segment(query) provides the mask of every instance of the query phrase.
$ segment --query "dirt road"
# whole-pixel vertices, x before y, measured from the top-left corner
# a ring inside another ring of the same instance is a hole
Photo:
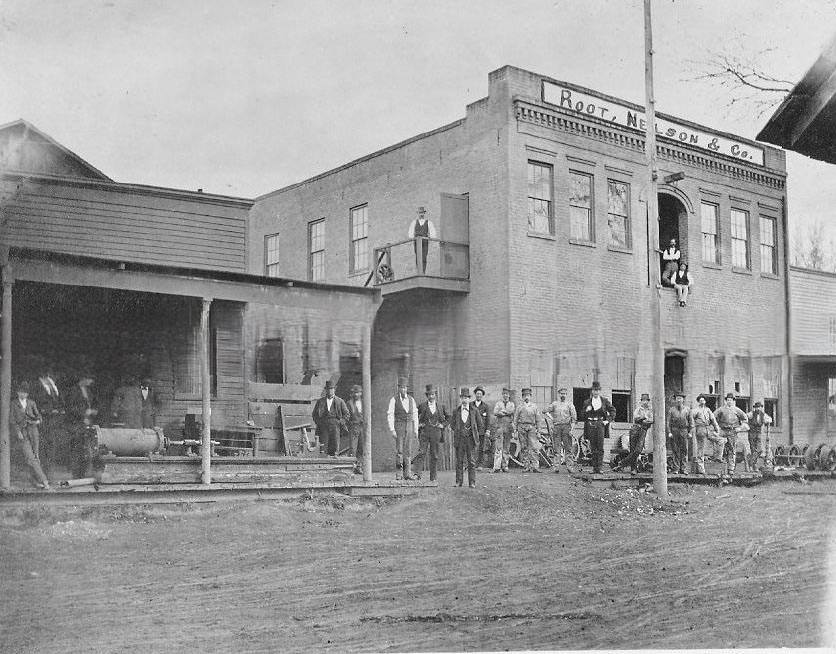
[[[434,492],[418,499],[378,502],[343,497],[183,507],[141,507],[7,511],[0,515],[0,649],[5,652],[166,652],[455,651],[532,649],[822,646],[836,614],[825,609],[826,593],[836,596],[836,584],[827,556],[835,550],[836,494],[788,495],[789,483],[747,488],[671,487],[674,501],[663,507],[655,496],[630,490],[585,485],[560,475],[482,475],[477,490],[454,488],[447,472]],[[809,485],[836,492],[832,481]]]

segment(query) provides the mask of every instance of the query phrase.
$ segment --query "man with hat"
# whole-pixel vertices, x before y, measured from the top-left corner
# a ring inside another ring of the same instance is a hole
[[[160,406],[160,402],[159,397],[152,385],[150,378],[143,378],[140,384],[141,410],[141,419],[143,428],[154,428],[156,425],[156,416]]]
[[[57,463],[66,448],[65,425],[65,409],[63,393],[59,392],[55,379],[55,375],[51,366],[43,366],[37,380],[31,387],[31,396],[42,414],[42,422],[40,426],[40,445],[41,449],[40,458],[43,470],[48,474],[53,465]]]
[[[764,426],[768,426],[772,421],[771,417],[765,413],[762,402],[758,401],[753,405],[753,410],[747,414],[749,428],[748,439],[751,452],[749,462],[750,469],[757,473],[757,463],[762,453],[763,453],[766,464],[769,465],[771,452],[769,450],[770,444],[763,441],[762,434]]]
[[[66,404],[67,422],[70,435],[69,451],[71,475],[76,479],[86,477],[91,464],[94,460],[96,441],[94,427],[98,414],[98,404],[93,385],[94,380],[92,374],[84,370],[76,376],[77,382],[67,391]]]
[[[521,392],[522,402],[517,406],[512,423],[513,429],[517,434],[522,449],[521,460],[524,472],[539,472],[539,453],[540,449],[539,434],[542,419],[537,405],[531,400],[532,392],[531,388],[523,388]]]
[[[22,381],[17,387],[17,399],[12,400],[9,420],[11,434],[17,438],[24,456],[24,459],[37,486],[46,490],[50,489],[49,482],[40,465],[39,450],[39,431],[38,426],[42,421],[42,416],[35,402],[28,397],[30,388],[28,382]]]
[[[318,399],[313,409],[312,416],[322,443],[326,445],[327,454],[333,457],[338,455],[341,430],[345,429],[349,418],[349,412],[345,402],[335,395],[335,385],[330,379],[325,382],[325,396]]]
[[[726,461],[724,479],[729,480],[734,474],[736,463],[736,446],[738,433],[747,432],[749,428],[747,414],[736,406],[734,393],[730,392],[725,395],[725,405],[713,413],[720,429],[720,436],[725,439],[723,454]]]
[[[671,440],[671,447],[673,455],[673,472],[680,474],[686,474],[686,465],[688,450],[688,445],[693,429],[693,420],[690,409],[684,404],[686,395],[682,392],[678,391],[673,394],[675,404],[669,410],[667,416],[667,428],[668,436]]]
[[[479,444],[476,461],[477,470],[481,468],[486,457],[490,458],[493,448],[491,438],[490,421],[492,412],[487,403],[483,399],[486,391],[480,384],[474,390],[475,401],[471,403],[472,409],[478,413],[481,420],[480,425]]]
[[[429,244],[429,239],[437,239],[435,227],[431,221],[426,218],[427,210],[421,205],[417,210],[417,219],[411,222],[408,232],[408,237],[414,240],[414,247],[416,259],[416,268],[420,274],[425,274]],[[421,252],[420,264],[418,263],[419,253],[419,247]]]
[[[516,409],[515,404],[511,399],[511,390],[507,388],[502,388],[502,399],[496,403],[493,412],[495,424],[494,435],[493,473],[508,472],[508,467],[510,442],[513,432],[512,424]]]
[[[638,473],[638,460],[644,449],[645,445],[647,431],[654,421],[654,415],[649,394],[643,393],[640,397],[640,401],[639,406],[635,409],[633,417],[633,423],[629,432],[629,454],[614,469],[617,471],[628,466],[632,474]]]
[[[467,463],[469,488],[476,487],[475,451],[479,443],[480,418],[478,412],[472,410],[470,403],[470,393],[468,388],[464,387],[459,390],[461,403],[453,413],[451,420],[452,437],[456,453],[456,485],[460,487],[463,485],[463,470],[465,462]]]
[[[583,409],[584,433],[590,444],[593,474],[600,474],[603,462],[605,437],[610,423],[614,418],[616,414],[615,408],[607,397],[601,395],[601,384],[596,380],[592,384],[590,397],[585,401]]]
[[[434,482],[437,478],[437,465],[439,450],[439,444],[444,442],[443,432],[449,421],[449,415],[444,406],[438,403],[436,387],[429,383],[425,388],[425,394],[427,399],[418,405],[418,430],[420,449],[412,464],[413,470],[417,471],[417,476],[420,480],[426,454],[429,450],[429,479]]]
[[[700,475],[705,475],[705,450],[706,440],[711,441],[719,441],[719,426],[713,413],[707,405],[705,395],[701,394],[697,396],[697,407],[693,409],[691,413],[693,422],[695,443],[694,458],[695,472]]]
[[[407,393],[408,383],[406,377],[399,377],[397,393],[389,401],[387,413],[387,423],[394,442],[396,458],[395,480],[403,478],[409,480],[414,479],[411,469],[411,461],[412,441],[415,437],[417,428],[419,422],[417,405],[413,397]]]
[[[349,415],[347,424],[349,443],[349,456],[355,458],[355,463],[354,474],[362,474],[363,449],[365,438],[365,417],[363,408],[362,389],[360,385],[355,384],[351,388],[351,397],[347,404],[348,411]]]
[[[567,398],[568,392],[566,388],[559,388],[558,393],[558,399],[549,405],[547,412],[551,417],[554,430],[552,434],[554,454],[557,458],[557,452],[561,452],[560,462],[566,465],[567,471],[571,471],[572,431],[574,424],[577,420],[577,413],[573,403],[569,402]],[[555,473],[560,471],[556,460],[553,465]]]

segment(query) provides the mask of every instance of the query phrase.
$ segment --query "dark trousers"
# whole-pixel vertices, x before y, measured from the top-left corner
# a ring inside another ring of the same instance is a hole
[[[584,432],[586,437],[589,441],[591,450],[591,455],[593,471],[600,472],[603,463],[604,451],[604,446],[605,426],[601,420],[589,421],[585,423]]]
[[[644,449],[646,437],[647,429],[637,424],[631,426],[629,434],[629,453],[625,459],[619,464],[624,468],[628,467],[632,470],[636,470],[638,459]]]
[[[48,473],[54,467],[59,463],[59,448],[63,442],[64,422],[63,416],[59,414],[53,415],[44,415],[40,429],[40,459],[43,470]]]
[[[419,452],[412,462],[412,471],[419,474],[424,470],[424,462],[428,452],[429,454],[429,477],[431,481],[436,480],[437,476],[437,466],[439,451],[439,445],[443,432],[443,428],[439,428],[427,426],[421,430],[419,437]]]
[[[476,446],[473,442],[470,436],[465,436],[456,443],[456,484],[460,487],[463,483],[463,474],[465,462],[467,463],[468,477],[468,481],[470,485],[475,485],[476,481],[475,459],[474,450]]]
[[[70,441],[70,466],[72,477],[77,479],[86,477],[90,468],[93,458],[96,439],[90,428],[81,426],[74,429]]]
[[[25,428],[22,432],[22,437],[18,441],[31,477],[36,485],[44,485],[48,484],[47,478],[42,469],[39,456],[39,434],[37,428],[29,429]]]
[[[349,424],[348,434],[349,442],[349,456],[354,457],[358,457],[362,456],[364,443],[365,425],[360,423]]]
[[[672,440],[671,443],[673,455],[673,468],[672,472],[679,473],[685,473],[688,449],[689,432],[688,428],[676,427],[671,427]]]
[[[319,424],[320,436],[321,440],[325,444],[328,455],[336,455],[338,452],[339,444],[340,428],[338,420],[329,418],[324,420]]]
[[[414,243],[414,249],[416,257],[416,267],[417,265],[419,246],[419,242],[420,240],[421,258],[421,266],[419,271],[422,275],[426,272],[426,268],[428,252],[429,242],[426,238],[416,237]]]

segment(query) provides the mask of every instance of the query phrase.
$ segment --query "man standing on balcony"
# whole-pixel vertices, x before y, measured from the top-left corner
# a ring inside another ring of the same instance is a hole
[[[424,206],[419,206],[417,212],[417,219],[411,222],[409,228],[408,237],[414,240],[414,248],[416,260],[416,270],[421,274],[426,274],[426,268],[429,245],[429,239],[436,239],[437,237],[435,226],[426,216],[427,212]],[[419,248],[421,253],[419,262]]]
[[[396,481],[402,478],[409,480],[414,479],[411,470],[411,451],[419,421],[417,406],[414,398],[407,393],[408,383],[406,377],[399,377],[397,394],[390,399],[387,412],[387,420],[389,429],[394,441],[396,457],[396,466],[395,475]]]

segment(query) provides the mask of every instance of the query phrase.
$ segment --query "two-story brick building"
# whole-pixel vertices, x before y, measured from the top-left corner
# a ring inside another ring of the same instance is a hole
[[[511,66],[490,73],[488,96],[467,106],[465,117],[312,178],[257,198],[250,213],[249,272],[362,286],[370,279],[384,293],[373,331],[372,362],[376,451],[382,464],[391,446],[383,428],[386,401],[399,374],[407,374],[419,399],[425,383],[439,384],[453,402],[455,386],[482,383],[495,395],[501,385],[532,386],[539,401],[550,401],[558,387],[567,386],[579,403],[597,378],[620,412],[614,435],[622,434],[639,394],[650,388],[650,312],[657,290],[650,287],[649,267],[661,265],[648,240],[643,107]],[[680,307],[671,291],[664,291],[662,313],[666,394],[681,388],[692,398],[700,391],[716,397],[733,390],[742,407],[762,398],[775,418],[773,437],[786,439],[787,342],[786,177],[783,151],[659,113],[657,125],[659,162],[660,242],[677,238],[695,281],[687,307]],[[426,207],[437,234],[429,243],[426,272],[407,233],[419,206]]]

